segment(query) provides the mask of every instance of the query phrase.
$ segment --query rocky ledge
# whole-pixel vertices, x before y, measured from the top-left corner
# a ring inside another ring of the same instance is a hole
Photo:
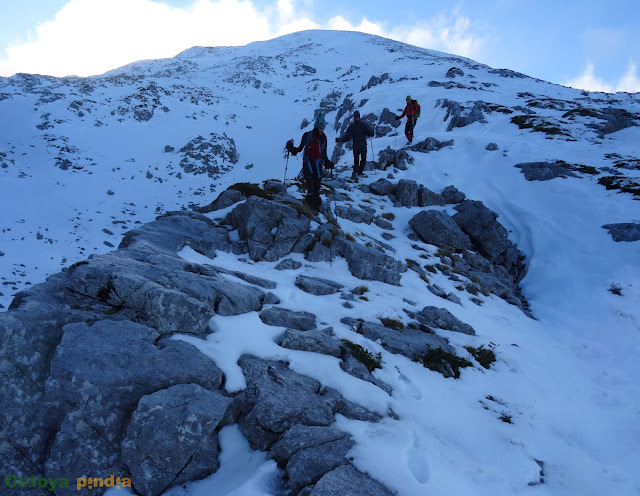
[[[319,328],[315,314],[284,309],[276,293],[276,282],[215,265],[216,254],[224,252],[254,263],[281,262],[273,270],[299,270],[302,263],[285,257],[299,253],[309,264],[342,258],[355,278],[399,286],[408,269],[422,274],[438,270],[468,290],[471,286],[488,297],[492,292],[528,312],[517,285],[525,270],[523,259],[492,211],[450,186],[438,194],[412,181],[383,181],[361,186],[389,208],[422,208],[409,222],[415,253],[425,255],[432,244],[441,263],[425,266],[396,259],[394,249],[381,241],[366,243],[345,232],[326,204],[316,216],[278,183],[230,188],[201,212],[173,212],[126,234],[117,250],[79,262],[15,297],[8,311],[0,314],[1,388],[0,462],[6,472],[53,479],[118,474],[129,476],[138,494],[158,495],[173,486],[205,477],[219,469],[218,431],[226,425],[237,424],[253,449],[265,451],[283,471],[283,488],[293,495],[365,494],[369,496],[392,494],[384,485],[354,467],[348,454],[355,441],[335,427],[335,415],[376,423],[382,416],[344,398],[337,390],[290,370],[287,363],[244,354],[239,361],[247,386],[237,393],[225,390],[225,376],[215,362],[189,343],[171,338],[177,334],[208,335],[210,318],[257,312],[263,324],[284,329],[276,343],[283,348],[328,355],[340,360],[342,370],[391,394],[391,388],[375,377],[376,358],[360,346],[337,339],[331,328]],[[430,306],[405,309],[409,325],[401,333],[389,321],[379,324],[352,317],[341,322],[369,340],[383,342],[385,350],[417,360],[448,377],[459,376],[446,359],[456,352],[442,335],[451,332],[473,335],[475,330],[443,308]],[[392,237],[402,227],[376,208],[351,201],[347,182],[339,181],[341,208],[333,209],[342,219],[371,224]],[[319,297],[339,293],[346,310],[363,290],[298,273],[294,289]],[[177,253],[187,247],[210,259],[212,263],[189,263]],[[461,301],[457,295],[438,294],[437,284],[428,290],[451,301]],[[76,486],[55,489],[55,494],[76,494]],[[434,349],[443,354],[427,360],[426,355]],[[23,494],[19,486],[2,494]],[[452,217],[442,208],[455,205]]]

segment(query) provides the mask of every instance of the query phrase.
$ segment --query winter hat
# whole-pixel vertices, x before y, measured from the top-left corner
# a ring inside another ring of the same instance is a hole
[[[318,113],[315,119],[314,123],[314,127],[317,128],[325,128],[326,126],[326,122],[323,113]]]
[[[406,96],[406,101],[408,101],[412,100],[411,96],[409,95]]]
[[[353,115],[354,119],[358,119],[360,118],[360,114],[358,110],[356,110]]]

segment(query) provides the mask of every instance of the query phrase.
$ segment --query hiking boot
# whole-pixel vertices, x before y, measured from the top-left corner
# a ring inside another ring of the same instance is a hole
[[[351,176],[351,180],[355,182],[358,182],[358,174],[355,172],[353,172]]]

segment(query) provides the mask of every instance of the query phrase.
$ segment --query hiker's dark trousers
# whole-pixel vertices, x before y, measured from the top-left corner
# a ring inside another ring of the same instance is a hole
[[[411,117],[407,119],[405,127],[405,135],[410,143],[411,141],[412,143],[414,129],[417,119]]]
[[[307,197],[320,199],[320,191],[322,175],[322,166],[314,164],[310,167],[308,162],[303,162],[303,173],[307,186]]]
[[[354,162],[353,169],[354,173],[358,174],[362,174],[364,170],[366,164],[367,152],[367,145],[365,141],[364,145],[354,145],[353,148]]]

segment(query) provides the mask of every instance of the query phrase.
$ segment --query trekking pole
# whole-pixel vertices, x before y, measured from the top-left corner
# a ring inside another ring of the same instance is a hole
[[[285,189],[286,191],[286,178],[288,165],[289,153],[287,150],[286,157],[286,162],[284,176],[283,182],[283,186]]]
[[[332,186],[333,194],[333,198],[334,214],[337,223],[337,220],[336,204],[335,195],[335,187],[333,169],[332,167],[331,172]],[[330,268],[332,268],[332,250],[333,236],[331,237],[330,246]],[[335,163],[334,166],[335,168]]]
[[[283,186],[286,192],[286,178],[288,166],[288,162],[290,154],[288,147],[288,146],[285,146],[285,149],[284,156],[286,159],[285,169],[283,181]],[[290,141],[292,144],[292,140],[291,140],[286,144],[289,145]]]
[[[375,154],[373,145],[373,141],[372,137],[370,137],[370,141],[372,150],[372,156],[374,163],[375,161]]]

